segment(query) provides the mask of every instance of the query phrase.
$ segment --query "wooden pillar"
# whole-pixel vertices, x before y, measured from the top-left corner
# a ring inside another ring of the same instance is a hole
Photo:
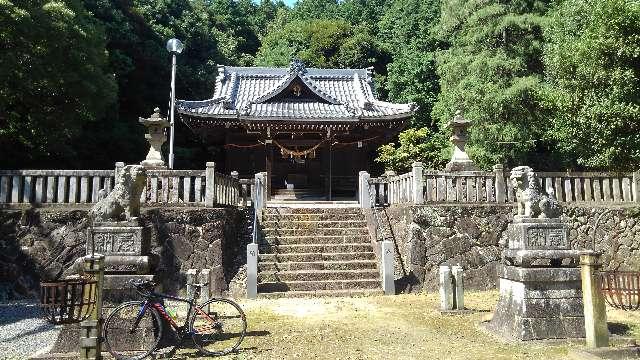
[[[266,199],[269,200],[271,199],[272,185],[272,174],[274,154],[273,153],[273,145],[270,139],[268,139],[265,144],[266,164],[265,162],[266,182],[267,185],[266,190]]]
[[[330,144],[327,144],[327,146],[322,147],[323,157],[322,171],[324,176],[324,194],[326,199],[329,200],[330,198],[330,190],[331,184],[330,173],[331,163],[330,158],[331,154],[330,149]]]

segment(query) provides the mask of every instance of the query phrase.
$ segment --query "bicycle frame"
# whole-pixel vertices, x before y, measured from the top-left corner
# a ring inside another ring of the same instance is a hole
[[[210,317],[209,315],[198,308],[196,299],[189,299],[153,292],[144,296],[145,300],[141,308],[138,316],[132,328],[132,332],[136,327],[149,306],[155,308],[164,320],[171,325],[174,330],[176,330],[181,337],[189,332],[188,331],[187,327],[194,311],[196,311],[210,319],[212,322],[216,323],[216,320]],[[161,300],[165,299],[172,300],[189,304],[188,310],[184,325],[180,326],[168,314],[164,305]]]

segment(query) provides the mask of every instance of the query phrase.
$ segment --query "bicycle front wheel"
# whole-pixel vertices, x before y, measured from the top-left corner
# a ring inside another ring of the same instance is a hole
[[[195,308],[190,327],[194,344],[204,353],[208,355],[224,355],[235,351],[243,340],[246,334],[247,323],[245,315],[239,305],[228,299],[214,298]]]
[[[136,301],[123,303],[113,310],[107,318],[104,325],[103,332],[106,348],[116,359],[123,360],[137,360],[145,358],[152,353],[158,344],[161,338],[163,328],[161,319],[156,309],[144,306],[144,302]]]

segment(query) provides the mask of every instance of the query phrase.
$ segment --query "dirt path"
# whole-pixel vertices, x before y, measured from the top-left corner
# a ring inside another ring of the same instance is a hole
[[[290,299],[242,301],[249,323],[249,333],[242,345],[240,353],[225,357],[225,359],[542,359],[548,360],[565,358],[568,348],[579,345],[562,342],[552,344],[546,343],[511,344],[505,343],[480,329],[477,324],[490,317],[497,299],[497,292],[466,293],[466,307],[477,312],[463,315],[441,315],[438,309],[438,294],[405,295],[386,297],[345,298],[331,299]],[[627,333],[639,337],[640,316],[630,316],[626,313],[611,312],[609,321],[620,322]],[[180,352],[190,358],[198,358],[194,351]]]

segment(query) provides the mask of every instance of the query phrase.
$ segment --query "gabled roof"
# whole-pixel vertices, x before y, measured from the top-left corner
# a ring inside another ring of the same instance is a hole
[[[178,100],[176,104],[179,114],[216,119],[235,119],[256,121],[263,120],[281,120],[289,122],[306,121],[325,121],[392,120],[408,118],[413,115],[417,107],[413,104],[398,104],[381,101],[376,98],[370,69],[326,69],[306,68],[300,60],[294,60],[289,68],[243,67],[218,66],[218,71],[213,98],[202,101],[190,101]]]

